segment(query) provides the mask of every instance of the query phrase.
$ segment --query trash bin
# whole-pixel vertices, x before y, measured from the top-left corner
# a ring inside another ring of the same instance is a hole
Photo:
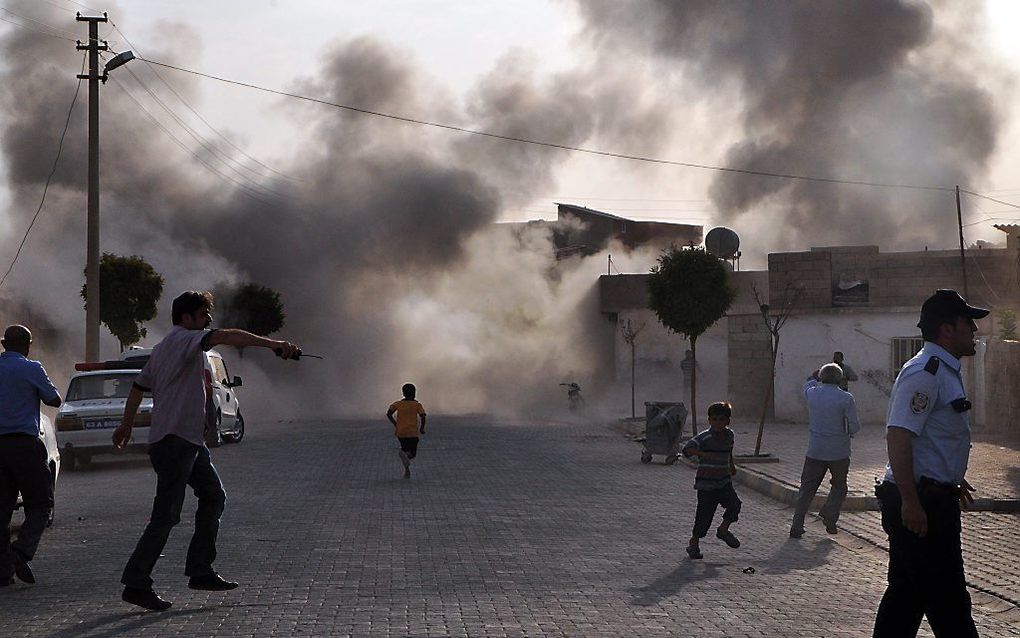
[[[646,417],[645,440],[641,456],[641,463],[647,463],[651,462],[653,455],[664,455],[667,466],[675,463],[679,456],[682,431],[688,412],[683,402],[645,402]]]

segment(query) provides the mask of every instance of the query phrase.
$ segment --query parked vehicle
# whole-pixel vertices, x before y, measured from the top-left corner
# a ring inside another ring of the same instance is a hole
[[[40,413],[40,426],[41,432],[40,437],[43,441],[46,447],[47,453],[47,464],[50,470],[51,482],[51,486],[56,493],[56,486],[61,467],[61,459],[55,430],[52,421],[44,414]],[[19,508],[23,505],[20,493],[19,492],[16,503],[16,507]],[[54,518],[54,513],[51,508],[48,525],[52,525]]]
[[[218,447],[224,442],[240,442],[244,435],[244,420],[239,407],[236,389],[242,386],[242,379],[236,375],[231,379],[226,363],[219,353],[212,350],[205,352],[205,374],[206,394],[209,399],[207,406],[206,442],[209,447]],[[151,348],[132,347],[121,355],[121,360],[142,367],[151,354]]]
[[[88,465],[95,455],[115,453],[116,449],[112,442],[112,431],[121,424],[127,398],[141,365],[116,361],[90,364],[76,364],[78,372],[71,377],[65,399],[56,417],[56,430],[60,433],[63,459],[68,469],[73,471],[78,464]],[[152,399],[150,394],[146,393],[139,408],[139,412],[134,423],[136,428],[126,448],[130,451],[147,452],[147,429],[151,421]]]

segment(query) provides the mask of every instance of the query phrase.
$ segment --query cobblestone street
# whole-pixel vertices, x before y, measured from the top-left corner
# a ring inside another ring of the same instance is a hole
[[[62,476],[57,495],[57,517],[33,564],[39,583],[0,589],[3,636],[529,636],[868,637],[884,584],[886,554],[881,549],[849,533],[827,536],[815,522],[801,541],[788,539],[789,508],[738,485],[744,508],[734,530],[744,544],[734,551],[710,535],[703,543],[704,561],[690,561],[683,555],[694,513],[693,470],[682,465],[640,464],[638,446],[603,426],[432,417],[410,480],[403,480],[390,427],[383,421],[308,421],[262,424],[252,417],[245,441],[212,451],[228,492],[216,566],[226,577],[241,581],[240,589],[222,594],[188,591],[182,568],[195,505],[191,496],[156,572],[156,589],[176,603],[168,613],[143,612],[120,602],[119,574],[146,521],[155,480],[143,456],[97,461],[92,468]],[[1020,630],[1013,606],[975,592],[976,616],[983,637],[1015,636]],[[969,535],[977,518],[965,517],[964,537]],[[1016,545],[1002,549],[1016,562]]]

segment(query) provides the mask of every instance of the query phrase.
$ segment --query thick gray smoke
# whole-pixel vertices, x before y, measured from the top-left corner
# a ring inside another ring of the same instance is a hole
[[[103,88],[103,250],[144,256],[168,279],[160,316],[148,327],[153,338],[169,329],[168,299],[179,290],[252,280],[282,292],[288,320],[281,335],[328,359],[287,365],[250,348],[234,371],[246,376],[248,410],[269,410],[273,415],[384,411],[405,381],[418,383],[422,399],[434,410],[513,412],[554,401],[565,405],[559,381],[588,381],[599,367],[595,336],[608,325],[598,315],[593,287],[603,258],[555,264],[550,237],[538,230],[517,237],[494,223],[507,201],[522,203],[554,184],[553,170],[563,155],[536,148],[452,135],[402,123],[303,104],[282,106],[280,116],[300,120],[308,136],[295,140],[292,157],[274,160],[292,179],[263,180],[257,198],[212,174],[168,139],[124,92],[125,88],[158,117],[160,112],[126,69],[157,90],[161,84],[141,62],[132,62]],[[324,57],[320,70],[297,84],[301,92],[345,104],[492,129],[507,134],[583,143],[601,116],[574,76],[551,79],[540,89],[524,61],[510,56],[470,94],[464,107],[433,83],[400,51],[369,37],[336,44]],[[41,189],[74,85],[73,70],[80,61],[71,44],[13,30],[3,38],[3,153],[13,197],[2,254],[11,254]],[[80,276],[84,256],[85,110],[80,102],[49,203],[10,282],[8,292],[59,327],[65,344],[81,343]],[[197,102],[195,79],[168,74],[182,94]],[[13,60],[45,60],[43,67],[25,75]],[[175,60],[170,46],[145,52],[156,59]],[[13,6],[33,15],[46,14],[44,7],[26,2]],[[559,101],[576,96],[576,108],[565,112]],[[177,27],[172,39],[193,38],[185,27]],[[207,149],[198,149],[200,158],[220,166]],[[218,168],[236,182],[245,172]],[[53,24],[68,16],[54,12],[43,17]]]
[[[793,0],[781,2],[718,2],[714,0],[578,0],[591,37],[612,57],[623,51],[648,55],[671,65],[685,84],[697,84],[707,96],[734,98],[740,106],[740,135],[719,160],[727,166],[752,170],[881,182],[947,186],[975,183],[995,148],[999,118],[992,94],[980,83],[986,66],[964,40],[974,37],[981,21],[964,21],[963,14],[981,13],[979,3],[935,4],[906,0]],[[886,248],[920,248],[921,244],[951,245],[954,235],[953,194],[846,186],[723,173],[713,180],[710,193],[723,221],[743,229],[764,230],[782,248],[803,249],[810,245],[877,243]],[[945,23],[966,29],[962,37],[955,37]],[[671,154],[684,158],[683,146]]]

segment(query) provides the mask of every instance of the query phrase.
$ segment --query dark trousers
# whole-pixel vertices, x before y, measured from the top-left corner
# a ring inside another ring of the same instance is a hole
[[[195,529],[187,554],[185,575],[198,577],[214,574],[212,564],[216,556],[216,542],[220,519],[225,503],[225,493],[207,447],[196,445],[174,435],[168,435],[150,447],[149,454],[151,463],[157,475],[157,486],[150,520],[124,570],[121,582],[126,586],[141,589],[152,589],[151,573],[166,543],[172,528],[179,522],[187,487],[191,487],[198,500],[195,522]]]
[[[707,534],[717,509],[721,504],[724,509],[723,521],[732,523],[737,521],[742,504],[734,489],[732,484],[728,484],[723,487],[712,489],[697,489],[698,499],[693,534],[695,538],[704,538]]]
[[[398,437],[398,439],[401,449],[409,459],[415,458],[417,451],[419,441],[419,437]]]
[[[17,554],[25,561],[32,560],[46,526],[53,503],[52,477],[48,465],[46,447],[40,438],[27,434],[9,434],[0,436],[0,579],[7,580],[13,573],[13,553]],[[17,539],[12,544],[9,529],[19,491],[22,496],[25,518]]]
[[[889,537],[889,557],[888,586],[879,606],[874,633],[874,638],[898,638],[916,636],[922,617],[926,616],[935,636],[939,638],[976,638],[978,634],[971,616],[971,600],[966,587],[961,544],[961,522],[958,493],[955,489],[923,484],[918,487],[919,495],[928,520],[928,534],[922,538],[906,529],[901,520],[901,496],[895,484],[885,482],[875,488],[880,501],[883,527]]]
[[[818,514],[825,520],[835,524],[839,517],[842,505],[846,497],[848,489],[847,478],[850,462],[849,458],[831,461],[825,461],[806,457],[802,471],[800,488],[797,497],[791,529],[799,530],[803,529],[804,521],[813,499],[827,471],[831,474],[829,496]]]

